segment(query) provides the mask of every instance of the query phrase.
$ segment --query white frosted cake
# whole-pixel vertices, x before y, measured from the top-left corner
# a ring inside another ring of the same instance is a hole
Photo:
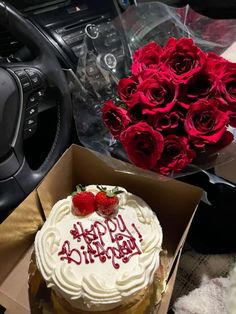
[[[149,206],[139,197],[134,195],[119,187],[118,202],[118,209],[113,215],[105,216],[95,210],[85,215],[74,214],[72,196],[69,196],[65,199],[58,201],[53,207],[43,227],[37,234],[35,240],[35,254],[37,267],[46,283],[52,290],[57,298],[59,303],[68,305],[79,313],[86,312],[98,312],[115,311],[122,314],[122,308],[135,303],[138,296],[144,295],[153,282],[155,272],[159,266],[162,241],[162,229],[156,216]],[[86,191],[91,192],[96,196],[100,190],[94,185],[86,186]],[[105,186],[108,191],[115,187]],[[60,310],[55,309],[55,313],[60,313]]]

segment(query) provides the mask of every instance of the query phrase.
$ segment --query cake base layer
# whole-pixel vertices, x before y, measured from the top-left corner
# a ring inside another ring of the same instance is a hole
[[[102,314],[149,314],[155,312],[155,308],[161,299],[161,296],[165,289],[168,271],[168,263],[166,253],[162,251],[160,255],[160,266],[155,275],[155,278],[153,284],[144,290],[129,299],[129,304],[125,304],[110,311],[99,311],[95,312],[87,311],[83,311],[79,309],[73,309],[67,301],[61,297],[56,295],[54,291],[47,287],[36,265],[34,252],[33,252],[29,267],[29,296],[31,311],[32,314],[79,314],[89,314],[93,313]]]
[[[59,314],[91,314],[89,313],[109,314],[151,314],[155,306],[155,293],[156,289],[153,283],[149,288],[132,298],[130,298],[129,304],[120,306],[114,309],[107,311],[86,311],[79,309],[73,309],[69,303],[64,299],[62,297],[58,296],[52,291],[51,296],[53,307],[53,313]]]

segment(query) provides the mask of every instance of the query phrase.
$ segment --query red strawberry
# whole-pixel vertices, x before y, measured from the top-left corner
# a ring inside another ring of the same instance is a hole
[[[122,191],[119,191],[117,187],[114,188],[110,190],[108,190],[104,187],[97,186],[97,188],[101,191],[96,194],[95,199],[95,209],[101,216],[106,217],[112,216],[116,214],[118,210],[119,200],[117,196],[117,194],[122,193]]]
[[[72,211],[74,215],[79,216],[85,216],[90,214],[94,212],[95,208],[95,197],[93,193],[85,190],[85,188],[80,185],[76,186],[77,192],[74,192],[72,196]]]

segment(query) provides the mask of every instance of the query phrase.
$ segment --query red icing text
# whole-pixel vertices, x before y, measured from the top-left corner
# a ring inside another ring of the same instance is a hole
[[[70,231],[71,236],[78,242],[77,247],[73,249],[69,240],[65,240],[58,255],[61,256],[61,260],[66,260],[70,263],[73,262],[79,265],[83,263],[87,264],[94,263],[97,258],[102,264],[108,260],[111,260],[113,267],[117,269],[120,267],[119,260],[124,263],[128,263],[131,257],[142,253],[137,244],[135,238],[126,226],[124,221],[121,215],[118,215],[117,218],[109,219],[105,219],[104,222],[95,221],[89,228],[84,228],[82,222],[77,222]],[[133,231],[136,233],[140,242],[142,241],[142,236],[134,224],[132,224]],[[108,246],[104,241],[104,236],[108,237]]]

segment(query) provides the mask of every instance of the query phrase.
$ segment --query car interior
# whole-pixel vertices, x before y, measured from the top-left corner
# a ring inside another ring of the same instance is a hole
[[[73,128],[71,97],[67,81],[61,68],[76,71],[77,61],[80,53],[81,40],[86,26],[108,21],[118,12],[117,4],[104,2],[99,4],[95,1],[57,1],[13,1],[6,3],[1,2],[1,74],[2,88],[1,92],[3,96],[1,103],[1,168],[0,173],[1,217],[5,217],[39,182],[71,142],[77,142]]]
[[[73,143],[83,145],[93,138],[92,130],[88,130],[86,140],[78,137],[78,124],[75,120],[75,115],[79,114],[75,105],[82,97],[85,102],[92,95],[92,88],[99,92],[100,101],[106,100],[111,89],[107,90],[106,82],[98,69],[94,55],[100,54],[101,66],[111,74],[115,64],[120,76],[129,68],[133,47],[123,27],[121,16],[125,16],[130,7],[143,3],[154,2],[145,0],[9,0],[0,2],[0,163],[0,221],[3,222],[9,215],[30,193],[46,175],[67,148]],[[217,176],[213,169],[177,178],[180,180],[203,188],[208,194],[207,202],[201,202],[188,237],[188,243],[203,253],[224,253],[236,248],[233,235],[235,213],[230,205],[227,218],[222,218],[221,209],[227,200],[228,204],[234,203],[236,188],[235,184]],[[187,5],[196,12],[213,19],[236,19],[236,1],[226,0],[160,0],[160,2],[174,8],[181,8]],[[140,42],[143,42],[142,34],[147,39],[155,40],[155,26],[144,25],[140,23]],[[83,68],[84,47],[94,53],[87,56],[85,70],[89,83],[84,91]],[[222,237],[217,226],[223,222],[228,225]],[[98,28],[102,28],[103,38],[102,42],[96,42]],[[209,206],[214,209],[215,217],[212,225],[212,214],[205,215]],[[86,117],[80,114],[81,129]],[[210,231],[211,237],[205,242],[206,236]],[[87,37],[86,48],[84,39],[85,33]]]
[[[18,205],[41,180],[63,152],[70,144],[79,142],[75,129],[72,111],[72,98],[66,73],[79,79],[78,63],[83,54],[82,43],[85,32],[92,39],[96,39],[96,27],[104,24],[105,47],[115,55],[121,67],[125,67],[125,63],[130,57],[129,46],[125,40],[119,22],[111,25],[112,20],[119,21],[119,16],[125,12],[131,5],[137,5],[137,1],[129,1],[61,0],[26,0],[20,1],[10,0],[5,2],[0,1],[0,52],[1,72],[0,149],[0,204],[2,220]],[[236,5],[233,1],[201,1],[163,0],[162,2],[171,6],[179,7],[189,4],[194,10],[212,18],[234,18],[234,9]],[[87,69],[93,82],[99,82],[101,78],[99,78],[93,58],[87,65]],[[105,62],[115,62],[109,58]]]

